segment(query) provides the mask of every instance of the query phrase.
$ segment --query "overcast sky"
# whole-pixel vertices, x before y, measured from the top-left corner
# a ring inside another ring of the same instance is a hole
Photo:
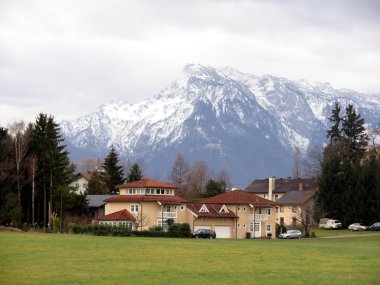
[[[196,63],[217,67],[230,66],[244,72],[259,75],[270,74],[296,80],[328,81],[336,88],[347,88],[366,93],[380,93],[380,1],[239,1],[217,0],[211,1],[181,0],[156,1],[68,0],[58,1],[0,0],[0,125],[4,126],[16,120],[33,121],[39,112],[51,114],[58,120],[76,118],[94,111],[102,104],[112,100],[127,100],[133,104],[157,93],[181,75],[183,67],[188,63]]]

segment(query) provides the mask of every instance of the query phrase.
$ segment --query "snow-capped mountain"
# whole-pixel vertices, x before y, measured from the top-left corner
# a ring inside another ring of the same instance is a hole
[[[191,64],[184,67],[184,75],[158,94],[140,103],[114,102],[101,106],[97,111],[70,122],[66,121],[61,123],[61,128],[73,160],[88,157],[104,157],[108,152],[110,145],[115,146],[121,157],[132,160],[140,158],[144,159],[146,169],[151,176],[166,180],[176,156],[180,151],[189,162],[203,160],[216,172],[225,169],[229,172],[233,183],[242,187],[255,178],[273,176],[281,177],[291,175],[294,147],[298,146],[305,151],[311,146],[321,144],[325,141],[325,135],[331,108],[335,101],[341,102],[343,106],[353,102],[370,128],[380,121],[380,96],[360,94],[354,91],[333,89],[328,83],[311,83],[304,80],[294,81],[269,75],[260,77],[243,73],[228,67],[219,69],[200,65]]]

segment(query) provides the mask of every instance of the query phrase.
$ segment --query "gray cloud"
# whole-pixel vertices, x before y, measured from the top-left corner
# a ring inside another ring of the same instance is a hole
[[[182,68],[186,63],[193,62],[215,66],[231,66],[242,71],[260,75],[268,73],[295,79],[305,78],[309,80],[330,81],[335,88],[350,88],[361,92],[380,93],[379,71],[380,59],[380,11],[379,1],[183,1],[177,0],[145,1],[11,1],[0,1],[0,113],[0,125],[19,119],[33,120],[39,111],[50,113],[61,119],[70,119],[90,112],[109,100],[120,99],[137,102],[159,91],[180,75]]]

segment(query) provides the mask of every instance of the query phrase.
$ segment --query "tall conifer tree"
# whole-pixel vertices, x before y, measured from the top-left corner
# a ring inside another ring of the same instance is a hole
[[[117,192],[116,191],[115,186],[123,183],[123,167],[118,165],[119,161],[118,155],[116,152],[115,148],[112,146],[109,153],[105,159],[103,164],[102,166],[105,171],[105,172],[102,177],[103,177],[103,182],[105,183],[107,190],[109,194],[113,194]]]

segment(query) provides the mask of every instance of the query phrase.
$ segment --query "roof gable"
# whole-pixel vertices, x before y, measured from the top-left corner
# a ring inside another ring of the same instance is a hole
[[[199,212],[209,212],[209,211],[205,204],[203,204],[201,208],[200,207]]]
[[[130,213],[125,209],[119,211],[103,216],[98,218],[98,221],[136,221],[136,218]]]
[[[198,217],[207,218],[205,217],[214,218],[237,218],[237,216],[235,213],[228,211],[228,210],[225,205],[215,204],[207,204],[207,208],[205,204],[197,203],[188,203],[187,208],[194,216]],[[199,211],[201,210],[204,205],[208,210],[207,212],[205,211]],[[224,206],[227,211],[223,210]]]

